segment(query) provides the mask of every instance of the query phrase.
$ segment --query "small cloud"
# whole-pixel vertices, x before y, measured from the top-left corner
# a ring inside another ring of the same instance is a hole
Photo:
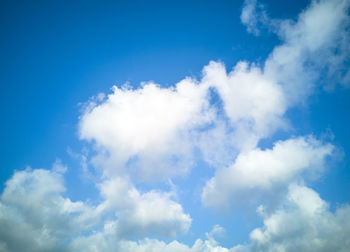
[[[52,166],[52,169],[54,172],[62,174],[66,172],[68,168],[67,167],[67,166],[63,164],[61,160],[58,158],[56,158],[56,160]]]

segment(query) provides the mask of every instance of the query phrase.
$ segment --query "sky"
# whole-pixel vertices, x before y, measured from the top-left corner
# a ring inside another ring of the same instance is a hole
[[[38,1],[2,1],[0,11],[0,52],[2,56],[0,71],[0,141],[0,251],[163,251],[168,252],[347,251],[350,246],[350,73],[350,0],[280,1],[265,0],[225,1]]]

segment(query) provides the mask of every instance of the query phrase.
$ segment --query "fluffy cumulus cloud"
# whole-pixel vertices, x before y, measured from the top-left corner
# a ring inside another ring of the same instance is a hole
[[[181,205],[171,199],[173,193],[168,193],[153,191],[141,194],[126,178],[119,178],[119,177],[104,182],[100,186],[101,193],[106,199],[105,206],[115,212],[118,217],[117,228],[118,235],[122,237],[143,236],[149,234],[161,236],[176,237],[179,233],[183,233],[187,232],[191,224],[191,219],[189,215],[184,213]]]
[[[350,213],[350,205],[345,205],[338,208],[334,213],[329,211],[329,205],[323,200],[319,196],[316,192],[309,188],[302,186],[291,185],[287,196],[282,206],[272,214],[265,215],[263,207],[259,207],[259,213],[264,217],[264,226],[253,230],[250,235],[251,241],[251,245],[241,246],[237,247],[237,251],[267,251],[271,252],[278,251],[336,251],[343,252],[348,251],[350,244],[349,234],[350,230],[350,222],[348,221]]]
[[[224,252],[255,251],[346,251],[350,246],[349,206],[342,206],[331,212],[326,202],[313,190],[305,186],[309,180],[314,180],[323,172],[327,159],[334,153],[335,147],[312,136],[286,138],[275,142],[271,148],[262,149],[259,143],[280,130],[287,132],[293,125],[289,124],[286,112],[292,107],[303,103],[318,85],[327,88],[349,85],[350,75],[347,66],[349,62],[349,0],[326,0],[314,1],[294,20],[279,20],[270,18],[264,6],[253,0],[247,0],[242,10],[241,21],[246,25],[249,32],[259,35],[261,28],[277,34],[281,40],[281,44],[275,47],[262,65],[246,62],[238,62],[234,68],[228,71],[223,63],[213,61],[204,67],[201,80],[186,78],[174,86],[166,88],[151,82],[143,84],[136,88],[126,86],[113,88],[111,95],[101,95],[88,103],[79,120],[79,137],[86,142],[93,154],[84,154],[84,169],[93,166],[96,170],[95,186],[100,196],[95,205],[80,201],[73,201],[66,196],[63,178],[66,168],[59,161],[49,170],[39,169],[18,171],[6,182],[0,203],[0,251],[181,251],[185,252],[214,251]],[[159,239],[176,239],[179,235],[189,233],[193,216],[180,203],[174,190],[142,190],[144,183],[162,188],[164,181],[179,175],[187,175],[203,161],[212,168],[212,177],[196,178],[205,184],[202,190],[202,202],[204,207],[217,208],[229,207],[241,200],[249,201],[258,199],[260,206],[258,210],[264,225],[251,231],[249,243],[227,248],[222,247],[213,236],[224,229],[216,225],[205,239],[196,239],[192,246],[176,241],[165,242]],[[276,202],[271,203],[270,198],[276,198]]]
[[[113,92],[107,99],[100,104],[89,108],[82,116],[80,124],[80,138],[90,140],[94,140],[99,148],[108,151],[108,158],[101,158],[105,171],[109,162],[113,170],[117,169],[121,170],[127,163],[146,179],[166,175],[170,175],[186,171],[188,167],[187,163],[182,161],[187,159],[191,152],[189,131],[194,128],[199,127],[209,120],[210,116],[206,110],[207,104],[205,89],[190,79],[186,79],[177,84],[175,88],[163,88],[153,83],[146,83],[141,87],[135,90],[125,87],[121,89],[114,87]]]
[[[281,87],[274,82],[267,79],[263,76],[261,69],[253,65],[251,66],[246,62],[239,62],[231,72],[227,73],[225,67],[222,63],[212,62],[203,69],[203,79],[202,81],[205,85],[214,87],[218,93],[223,102],[224,111],[230,122],[229,128],[234,128],[236,133],[235,144],[240,149],[245,149],[254,147],[259,139],[268,135],[280,127],[284,126],[283,115],[286,110],[286,101]]]
[[[175,240],[169,243],[154,239],[147,238],[135,241],[128,240],[118,231],[119,225],[118,221],[106,221],[101,231],[91,233],[86,235],[84,231],[96,225],[97,217],[101,211],[100,206],[94,208],[82,202],[74,202],[62,196],[64,189],[62,178],[62,174],[52,170],[28,169],[17,173],[6,183],[5,190],[1,196],[0,213],[1,230],[0,235],[1,239],[0,248],[4,251],[125,251],[166,251],[196,252],[205,251],[210,252],[217,251],[221,252],[256,251],[346,251],[349,246],[348,236],[350,229],[348,219],[350,215],[350,207],[346,205],[339,207],[333,214],[329,209],[328,204],[313,190],[304,186],[290,185],[288,193],[282,205],[272,213],[266,213],[261,205],[258,210],[264,221],[264,226],[251,231],[251,244],[239,245],[229,249],[221,247],[212,236],[218,232],[222,232],[222,228],[216,225],[208,235],[206,240],[197,239],[191,247]]]
[[[250,235],[250,243],[242,245],[237,245],[231,248],[225,248],[220,246],[210,234],[219,228],[217,225],[204,241],[199,239],[190,247],[187,245],[175,241],[168,243],[153,239],[144,239],[137,242],[123,239],[118,239],[112,223],[106,224],[103,232],[95,234],[89,237],[85,237],[77,238],[72,244],[71,248],[87,251],[137,251],[194,252],[243,252],[266,251],[270,252],[281,251],[335,251],[344,252],[348,250],[350,243],[348,236],[350,229],[350,224],[348,220],[350,215],[350,205],[339,206],[334,212],[330,212],[328,203],[321,199],[317,193],[308,187],[293,184],[289,186],[288,193],[280,207],[271,213],[266,213],[263,206],[258,207],[258,212],[263,219],[263,226],[252,231]]]
[[[6,182],[6,186],[1,196],[0,207],[0,247],[2,251],[64,251],[66,241],[81,231],[89,228],[98,221],[99,213],[99,209],[91,207],[80,201],[74,203],[68,198],[62,196],[65,190],[62,177],[61,169],[56,169],[63,166],[55,165],[53,170],[36,169],[32,170],[29,168],[23,171],[17,172]]]
[[[156,235],[174,237],[179,233],[187,231],[191,223],[189,215],[183,213],[182,206],[171,200],[170,195],[152,191],[141,195],[134,187],[123,180],[116,180],[104,182],[101,186],[101,193],[107,199],[95,207],[80,201],[74,202],[63,196],[65,189],[61,172],[56,170],[29,169],[17,172],[7,181],[5,189],[1,196],[0,207],[0,247],[2,251],[113,251],[120,246],[130,247],[128,251],[132,251],[133,246],[139,247],[140,251],[144,251],[149,247],[165,243],[159,242],[146,246],[147,240],[137,244],[124,239],[152,234]],[[87,230],[98,229],[99,223],[107,213],[115,213],[113,220],[105,220],[104,231],[87,238],[82,238]],[[89,243],[80,244],[80,240],[94,241],[99,238],[96,246]],[[106,243],[105,239],[111,242],[105,249],[102,243]],[[87,245],[88,249],[84,249]]]
[[[99,153],[93,159],[94,166],[101,166],[107,176],[112,176],[125,173],[136,174],[146,180],[168,177],[186,172],[193,163],[193,150],[196,148],[200,150],[207,161],[216,167],[224,160],[234,157],[234,153],[242,150],[254,148],[260,139],[268,136],[276,130],[287,126],[283,116],[287,109],[285,98],[282,88],[275,82],[265,78],[260,68],[241,61],[231,72],[227,73],[224,64],[216,62],[211,62],[203,70],[203,78],[198,82],[190,79],[186,79],[177,84],[175,88],[162,88],[152,83],[145,84],[137,89],[121,88],[114,87],[114,92],[100,103],[90,105],[81,117],[80,124],[80,138],[87,140],[93,140]],[[218,99],[222,100],[223,113],[210,102],[210,93],[211,89],[218,94]],[[217,149],[221,149],[223,154],[217,158]],[[207,148],[215,145],[215,149]]]
[[[323,169],[325,158],[332,153],[333,146],[329,144],[323,144],[312,137],[300,137],[298,138],[277,142],[272,149],[262,150],[258,148],[245,152],[240,153],[234,164],[227,168],[218,170],[215,176],[209,180],[203,190],[202,197],[203,203],[208,206],[219,207],[225,206],[228,202],[232,202],[232,198],[246,197],[247,193],[254,194],[252,190],[261,191],[280,191],[275,189],[277,189],[301,178],[305,178],[307,173],[314,175],[318,171]]]

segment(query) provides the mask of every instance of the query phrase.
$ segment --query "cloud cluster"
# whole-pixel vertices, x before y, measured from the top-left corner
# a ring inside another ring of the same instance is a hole
[[[163,88],[153,83],[144,83],[141,87],[134,89],[127,87],[119,88],[114,86],[113,91],[103,102],[91,104],[81,117],[79,131],[81,139],[94,142],[99,154],[93,158],[94,165],[101,167],[105,174],[134,173],[142,180],[165,179],[176,175],[188,173],[195,160],[193,156],[194,149],[200,149],[206,161],[215,167],[224,165],[221,160],[232,160],[238,152],[255,148],[261,139],[268,137],[280,128],[285,129],[289,126],[285,118],[286,111],[291,107],[304,102],[317,86],[321,84],[325,87],[335,86],[338,82],[346,87],[350,74],[345,63],[349,61],[350,54],[348,49],[349,33],[348,1],[336,0],[332,1],[313,1],[309,7],[301,13],[296,21],[270,19],[256,1],[246,1],[242,14],[242,22],[250,27],[255,23],[262,23],[281,38],[282,44],[275,47],[262,66],[240,61],[229,73],[221,62],[212,62],[203,69],[203,78],[199,81],[187,78],[180,82],[175,87]],[[210,93],[213,89],[218,95],[218,99],[222,101],[223,112],[210,101]],[[218,156],[216,151],[206,146],[214,146],[224,154]]]
[[[213,158],[219,147],[226,156],[231,156],[231,160],[238,151],[254,148],[260,139],[268,136],[277,130],[286,126],[283,116],[287,108],[284,94],[282,88],[276,83],[265,78],[259,67],[250,66],[245,62],[240,62],[231,72],[227,73],[224,64],[216,62],[212,62],[203,69],[203,79],[198,82],[190,79],[186,79],[177,84],[175,88],[162,88],[152,83],[145,84],[137,89],[121,88],[114,87],[114,92],[99,104],[90,105],[80,119],[80,137],[85,140],[93,140],[98,151],[98,155],[93,158],[93,163],[103,169],[105,175],[110,176],[136,173],[141,180],[162,179],[188,172],[189,168],[194,161],[194,150],[199,149],[207,162],[218,168],[221,162],[216,160],[230,160],[230,157]],[[211,89],[218,94],[218,99],[222,100],[223,112],[210,102],[210,93]],[[210,150],[209,146],[216,146],[215,150]],[[225,140],[216,137],[221,135]]]
[[[16,173],[6,184],[5,190],[1,196],[0,215],[1,230],[0,235],[0,247],[2,251],[127,251],[141,252],[145,251],[186,252],[217,251],[221,252],[258,251],[346,251],[349,246],[350,241],[348,237],[350,230],[348,219],[350,215],[350,206],[346,205],[338,208],[334,213],[330,212],[328,204],[313,190],[304,186],[292,184],[282,205],[272,213],[265,212],[264,207],[260,206],[257,210],[264,220],[264,226],[251,231],[251,244],[239,245],[229,249],[221,247],[212,236],[216,233],[222,231],[221,226],[214,226],[213,230],[207,235],[207,240],[199,239],[190,247],[177,241],[166,243],[160,240],[147,238],[136,241],[127,240],[119,231],[120,227],[118,221],[106,221],[101,231],[89,233],[84,232],[90,228],[96,226],[100,213],[104,207],[92,207],[83,202],[74,202],[61,196],[65,189],[63,185],[62,174],[52,170],[28,169]],[[145,204],[153,204],[151,200]]]
[[[254,200],[253,194],[262,199],[267,195],[284,199],[284,192],[289,191],[286,201],[287,205],[282,208],[266,206],[264,215],[265,227],[252,231],[252,244],[235,246],[231,251],[272,251],[276,250],[291,251],[296,248],[306,249],[303,244],[293,247],[287,243],[293,244],[307,233],[316,241],[322,236],[321,232],[295,230],[295,234],[281,232],[281,236],[274,230],[285,225],[282,219],[295,214],[301,221],[295,228],[301,228],[306,209],[301,206],[313,200],[325,203],[310,189],[290,184],[303,184],[317,177],[323,170],[327,158],[333,154],[335,146],[319,141],[314,136],[295,137],[274,143],[271,149],[259,149],[259,141],[270,136],[279,129],[288,129],[289,125],[285,115],[289,108],[304,103],[309,95],[319,86],[327,89],[338,85],[347,86],[349,81],[349,73],[345,63],[349,61],[349,18],[348,13],[349,1],[339,0],[329,1],[314,1],[294,20],[279,20],[268,17],[265,7],[256,1],[246,1],[241,14],[242,23],[246,25],[249,32],[259,35],[261,26],[278,35],[282,44],[275,47],[262,66],[240,61],[229,73],[222,62],[211,62],[204,68],[201,80],[185,79],[174,87],[163,88],[153,83],[146,83],[136,89],[115,87],[112,94],[103,101],[88,108],[82,116],[80,123],[80,138],[86,140],[93,140],[99,154],[93,158],[94,164],[102,163],[103,170],[110,176],[131,176],[134,171],[144,180],[151,178],[167,178],[188,172],[195,161],[194,150],[199,151],[204,161],[216,168],[215,174],[206,184],[202,192],[202,204],[215,208],[222,208],[242,199]],[[152,240],[145,240],[141,243],[123,243],[138,249],[170,251],[196,251],[199,243],[202,251],[229,251],[209,241],[199,241],[191,248],[176,242],[168,244]],[[334,215],[324,206],[320,214],[327,221],[347,233],[347,229],[341,226],[340,222],[334,221],[341,212],[347,215],[347,208],[340,208]],[[190,217],[184,214],[177,203],[166,203],[174,206],[183,225],[179,230],[188,231]],[[138,208],[131,199],[131,209],[126,208],[129,216],[147,226],[137,214]],[[124,189],[126,194],[136,191],[134,198],[142,199],[148,197],[148,193],[140,195],[129,181]],[[106,239],[107,229],[102,233],[85,239]],[[320,219],[315,215],[305,225],[313,226]],[[158,191],[154,196],[165,202],[169,199]],[[327,250],[327,242],[314,247]],[[344,247],[347,241],[343,239],[338,250]],[[211,96],[212,91],[217,95],[214,102]],[[141,203],[140,207],[147,210],[148,206]],[[171,220],[159,214],[166,222]],[[119,199],[117,195],[108,198]],[[151,226],[158,226],[156,220]],[[160,210],[163,203],[159,202]]]
[[[101,221],[105,222],[103,237],[107,239],[109,233],[113,231],[113,239],[117,239],[117,243],[112,243],[109,251],[114,251],[122,239],[134,237],[143,237],[147,235],[157,235],[161,237],[174,237],[180,233],[188,231],[191,221],[189,215],[183,213],[181,205],[170,199],[171,195],[152,191],[141,195],[127,180],[117,179],[100,184],[101,194],[106,199],[96,206],[80,201],[74,202],[63,196],[65,189],[63,182],[62,166],[55,164],[51,170],[35,169],[29,169],[15,173],[12,178],[8,180],[0,201],[0,247],[2,251],[85,251],[81,246],[77,247],[82,235],[86,234],[89,229],[98,230]],[[115,214],[111,220],[105,218],[110,212]],[[88,240],[92,240],[101,235],[91,235]],[[97,248],[98,251],[105,251],[102,246]]]
[[[350,245],[349,206],[341,206],[333,213],[316,192],[305,186],[310,179],[315,179],[323,171],[327,159],[334,153],[335,147],[312,136],[293,137],[275,142],[271,149],[263,149],[258,145],[262,139],[271,137],[277,130],[288,130],[291,126],[286,117],[287,110],[304,102],[317,86],[334,87],[338,85],[347,86],[350,79],[349,71],[346,66],[349,61],[349,0],[326,0],[314,1],[294,20],[278,20],[269,18],[263,6],[253,0],[247,0],[243,8],[241,18],[249,31],[259,36],[259,27],[263,26],[280,37],[282,43],[275,47],[262,66],[252,63],[240,62],[229,72],[222,62],[211,62],[204,68],[201,80],[186,78],[174,86],[165,88],[152,82],[144,83],[138,88],[114,87],[111,94],[99,96],[97,100],[88,103],[79,120],[79,138],[92,144],[94,156],[85,157],[84,162],[102,171],[95,185],[100,194],[100,202],[95,205],[80,201],[75,202],[66,197],[63,178],[66,168],[58,161],[51,170],[31,169],[16,172],[6,183],[0,202],[0,251],[182,251],[187,252],[214,251],[345,251]],[[250,236],[250,243],[236,246],[230,249],[221,247],[212,236],[223,228],[215,226],[205,240],[198,239],[191,247],[175,240],[168,243],[147,237],[174,238],[189,231],[193,219],[177,200],[175,191],[154,190],[144,191],[139,189],[140,183],[158,183],[176,176],[188,174],[196,163],[203,161],[214,168],[213,177],[208,180],[202,190],[202,202],[205,207],[218,208],[229,207],[243,199],[247,201],[258,199],[262,206],[257,209],[264,221],[263,227],[253,230]],[[272,207],[266,195],[278,199]]]

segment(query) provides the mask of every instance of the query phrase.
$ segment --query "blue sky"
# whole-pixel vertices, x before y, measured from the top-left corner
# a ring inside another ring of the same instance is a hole
[[[349,0],[297,1],[248,1],[135,1],[126,3],[119,1],[34,1],[14,1],[2,3],[1,14],[1,101],[0,112],[3,119],[0,125],[1,152],[0,251],[22,251],[23,247],[36,251],[275,251],[345,251],[349,245],[350,215],[350,158],[349,111],[350,105]]]

